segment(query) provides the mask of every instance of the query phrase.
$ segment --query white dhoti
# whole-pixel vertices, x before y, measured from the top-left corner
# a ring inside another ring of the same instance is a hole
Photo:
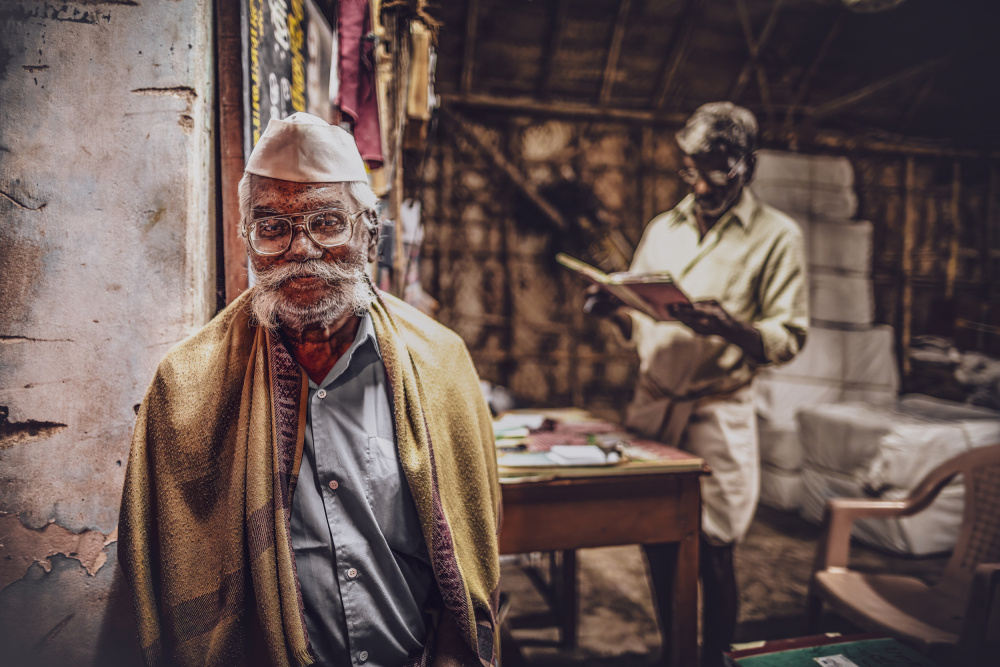
[[[714,545],[740,541],[746,534],[755,512],[759,495],[760,471],[756,422],[751,389],[747,386],[725,397],[702,399],[696,403],[680,442],[680,447],[704,459],[713,471],[711,475],[702,477],[702,531],[708,541]]]
[[[721,545],[741,541],[748,530],[756,509],[759,493],[760,470],[756,421],[751,386],[747,385],[731,393],[689,401],[654,400],[631,406],[626,423],[642,432],[703,458],[712,470],[711,475],[702,477],[702,533],[711,544]]]

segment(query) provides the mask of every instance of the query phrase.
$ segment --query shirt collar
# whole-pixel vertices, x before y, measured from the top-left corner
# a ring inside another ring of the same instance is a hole
[[[358,334],[355,341],[355,346],[358,346],[370,338],[377,354],[381,357],[377,339],[374,328],[372,318],[369,311],[366,310],[364,314],[361,318]]]
[[[760,203],[747,186],[744,186],[739,199],[723,216],[716,225],[720,230],[724,228],[730,220],[736,220],[744,230],[752,223],[760,209]],[[675,208],[679,215],[674,220],[675,224],[682,222],[690,221],[696,225],[693,208],[694,204],[694,194],[690,192]]]
[[[326,387],[336,380],[356,360],[361,361],[364,355],[361,353],[370,339],[372,353],[381,361],[381,355],[370,312],[366,311],[362,316],[355,339],[352,344],[338,360],[322,382],[318,385],[309,379],[310,388],[315,389],[322,387]]]

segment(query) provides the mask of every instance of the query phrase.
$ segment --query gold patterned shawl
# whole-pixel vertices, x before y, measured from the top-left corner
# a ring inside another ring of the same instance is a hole
[[[138,413],[122,498],[119,544],[120,561],[131,586],[144,654],[148,665],[308,665],[311,661],[291,543],[289,517],[303,444],[307,378],[277,337],[250,323],[247,292],[197,333],[174,348],[162,361]],[[491,422],[468,351],[457,335],[397,299],[381,294],[370,310],[391,393],[398,450],[422,526],[440,597],[437,644],[469,647],[469,660],[487,666],[496,664],[498,639],[495,627],[498,586],[497,535],[501,513]],[[431,664],[434,641],[429,639],[427,650],[413,664]]]

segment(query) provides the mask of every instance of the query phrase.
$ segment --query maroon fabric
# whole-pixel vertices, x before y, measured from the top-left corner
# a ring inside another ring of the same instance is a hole
[[[295,458],[300,445],[299,438],[300,405],[304,380],[301,369],[278,335],[268,334],[267,338],[272,407],[275,431],[274,438],[279,469],[274,488],[275,499],[280,498],[285,510],[285,530],[288,537],[288,544],[292,545],[291,526],[292,503],[299,472],[295,469]],[[308,650],[312,651],[307,629],[301,587],[297,572],[297,564],[293,554],[292,569],[295,579],[299,618]],[[273,524],[273,514],[268,516]]]
[[[338,30],[338,66],[339,92],[336,102],[342,113],[350,117],[354,126],[354,136],[361,155],[371,170],[382,166],[383,160],[375,71],[374,42],[367,37],[373,33],[368,0],[341,0],[339,5]]]

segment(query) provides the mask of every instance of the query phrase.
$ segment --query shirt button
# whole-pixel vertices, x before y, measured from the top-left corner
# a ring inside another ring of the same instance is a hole
[[[332,490],[337,490],[339,486],[339,485],[338,481],[332,479],[329,483],[329,488]]]
[[[361,651],[358,656],[359,661],[361,662],[365,662],[368,658],[368,652],[366,651]]]
[[[320,389],[317,393],[317,397],[320,399],[324,399],[326,397],[327,393],[324,389]]]
[[[356,578],[358,574],[358,570],[355,568],[350,568],[347,572],[347,574],[348,578],[352,579]]]

